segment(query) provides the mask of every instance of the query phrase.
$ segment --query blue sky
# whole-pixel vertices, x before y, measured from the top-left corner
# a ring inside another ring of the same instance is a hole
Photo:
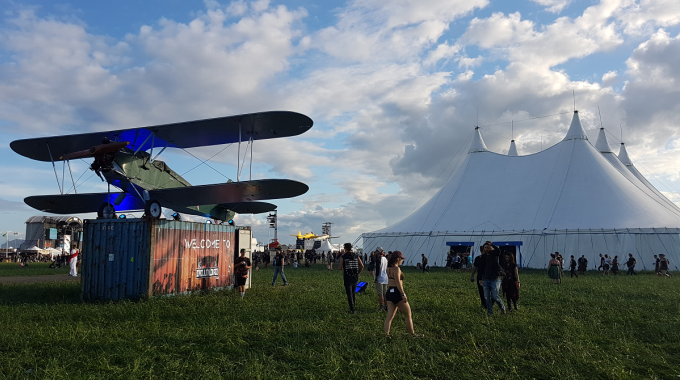
[[[19,138],[134,127],[260,111],[285,109],[305,113],[316,122],[313,129],[298,137],[254,144],[253,178],[292,178],[309,184],[311,190],[302,197],[279,201],[280,236],[308,230],[320,231],[321,222],[334,222],[334,233],[344,241],[397,222],[437,192],[466,151],[465,145],[478,117],[483,135],[490,149],[502,153],[508,150],[511,119],[520,154],[531,154],[560,140],[568,128],[569,114],[529,120],[572,110],[572,90],[586,130],[594,140],[599,123],[598,106],[612,146],[618,146],[621,130],[634,163],[667,197],[680,202],[679,135],[680,4],[675,1],[592,1],[570,0],[496,1],[479,0],[363,1],[118,1],[0,1],[0,139],[0,231],[25,231],[24,220],[39,213],[22,204],[26,195],[58,193],[51,164],[33,162],[12,152],[8,143]],[[203,165],[185,175],[192,184],[213,183],[235,177],[236,148],[231,146],[209,163],[222,175]],[[73,162],[76,179],[82,175],[78,191],[100,191],[106,188],[87,168],[87,162]],[[161,157],[176,171],[183,174],[199,162],[185,153],[167,150]],[[267,226],[262,216],[240,215],[236,222],[253,225],[259,240],[267,240]],[[205,160],[224,146],[191,149],[191,153]]]

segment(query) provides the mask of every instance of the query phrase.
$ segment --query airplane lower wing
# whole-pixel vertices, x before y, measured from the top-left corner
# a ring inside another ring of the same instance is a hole
[[[306,184],[297,181],[281,179],[269,179],[218,184],[153,190],[149,191],[150,199],[160,202],[161,206],[183,212],[185,208],[199,206],[199,212],[201,205],[219,206],[237,213],[261,213],[276,210],[276,205],[258,201],[294,197],[305,193],[309,190]],[[31,196],[24,199],[26,204],[41,211],[58,214],[69,214],[97,212],[103,203],[107,202],[115,205],[115,212],[141,210],[145,209],[145,202],[137,196],[132,194],[127,194],[120,204],[116,204],[116,199],[124,193],[118,192],[110,193],[97,193]]]
[[[273,204],[265,202],[241,202],[237,203],[227,203],[218,205],[234,212],[238,214],[257,214],[261,213],[270,212],[276,210],[277,206]]]
[[[31,196],[24,199],[25,203],[31,207],[41,211],[57,214],[69,214],[97,212],[102,204],[107,202],[114,204],[117,197],[125,193],[115,192],[110,193],[93,193],[79,194],[51,195]],[[138,197],[127,195],[120,205],[115,206],[116,212],[125,211],[144,210],[144,202]]]
[[[173,206],[186,207],[207,204],[227,204],[296,197],[307,192],[309,188],[306,184],[294,180],[278,179],[266,179],[262,180],[247,181],[164,189],[152,190],[148,192],[152,200],[156,200],[164,207],[173,208]]]

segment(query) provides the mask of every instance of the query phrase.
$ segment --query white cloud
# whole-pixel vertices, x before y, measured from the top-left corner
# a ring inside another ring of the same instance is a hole
[[[553,23],[538,30],[533,22],[528,20],[522,20],[521,15],[518,11],[507,16],[501,13],[494,13],[491,17],[484,19],[476,18],[472,20],[468,29],[461,38],[462,42],[475,44],[486,49],[491,49],[502,55],[511,62],[531,65],[539,69],[546,69],[565,62],[570,59],[583,57],[598,51],[610,50],[621,44],[622,40],[615,29],[615,24],[609,21],[617,5],[604,2],[598,5],[587,8],[582,15],[572,20],[567,17],[560,17]]]
[[[602,77],[602,82],[603,86],[609,86],[612,84],[616,83],[618,79],[618,75],[616,71],[607,71]]]
[[[625,27],[624,32],[631,35],[651,34],[657,27],[667,27],[680,24],[680,2],[673,0],[643,0],[639,1],[627,1],[625,5],[617,12],[617,17]]]
[[[547,7],[546,10],[553,13],[559,13],[571,3],[571,0],[531,0],[543,6]]]

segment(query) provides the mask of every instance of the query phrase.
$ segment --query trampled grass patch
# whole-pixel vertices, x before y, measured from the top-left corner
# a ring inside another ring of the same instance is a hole
[[[340,272],[329,272],[322,266],[285,269],[290,285],[271,287],[272,269],[254,272],[253,285],[243,301],[237,292],[229,291],[113,303],[81,303],[79,283],[49,283],[29,285],[4,285],[0,287],[0,374],[6,378],[221,378],[267,379],[272,378],[332,379],[361,378],[459,378],[466,379],[507,378],[666,379],[680,376],[680,284],[676,278],[667,280],[648,273],[630,277],[620,275],[605,277],[592,272],[578,279],[565,279],[562,285],[552,285],[544,271],[521,271],[520,310],[515,313],[487,317],[480,307],[476,289],[466,273],[454,273],[439,269],[424,274],[406,267],[405,288],[412,306],[416,331],[426,335],[416,340],[406,335],[402,316],[396,315],[390,340],[382,336],[384,314],[377,311],[377,299],[372,288],[357,298],[358,314],[349,316]]]

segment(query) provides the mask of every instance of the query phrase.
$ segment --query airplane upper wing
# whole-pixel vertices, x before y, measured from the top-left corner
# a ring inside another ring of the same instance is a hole
[[[299,135],[310,129],[313,124],[312,119],[303,114],[287,111],[270,111],[264,112],[208,119],[137,128],[69,135],[26,139],[13,141],[10,145],[15,152],[31,159],[49,162],[51,153],[53,161],[59,161],[62,155],[83,150],[101,144],[104,138],[114,141],[130,141],[129,148],[147,150],[153,147],[168,147],[187,148],[239,142],[239,129],[241,133],[241,141],[259,140]]]

